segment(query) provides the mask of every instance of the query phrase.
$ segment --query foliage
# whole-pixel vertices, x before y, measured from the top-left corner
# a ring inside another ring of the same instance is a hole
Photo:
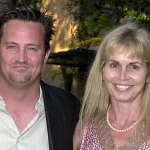
[[[97,37],[101,34],[104,33],[112,27],[115,23],[115,22],[110,16],[110,15],[105,14],[104,16],[103,8],[104,0],[98,1],[100,0],[93,0],[95,1],[87,0],[81,0],[83,1],[77,0],[69,0],[68,5],[68,11],[70,11],[74,18],[75,23],[76,22],[75,27],[77,24],[77,27],[74,33],[72,34],[75,35],[75,40],[73,40],[71,44],[68,46],[71,47],[72,45],[73,49],[75,47],[81,46],[88,47],[92,44],[98,43],[99,42],[96,42],[101,40],[101,38],[95,38]],[[109,9],[109,12],[112,13],[113,9]]]
[[[83,46],[84,45],[86,40],[97,37],[101,33],[120,23],[133,20],[138,22],[144,25],[145,27],[150,28],[150,0],[91,0],[68,0],[68,10],[73,16],[76,23],[77,27],[74,34],[77,39],[70,44],[73,45],[77,45],[72,43],[77,41],[82,43],[85,42],[84,44],[77,44]]]
[[[73,41],[73,42],[69,44],[69,48],[75,48],[76,49],[82,47],[83,48],[87,48],[91,46],[96,46],[101,42],[102,38],[100,37],[94,37],[90,38],[87,38],[87,39],[83,41],[79,41],[78,39]]]
[[[25,4],[32,7],[36,9],[40,9],[41,7],[42,0],[13,0],[14,4],[16,4],[20,3]]]
[[[103,32],[109,29],[114,25],[114,21],[105,16],[97,16],[96,14],[92,14],[92,15],[85,18],[82,23],[79,24],[76,32],[78,33],[76,34],[78,39],[81,40],[83,40],[88,37],[94,37],[98,36],[98,35],[100,31]]]
[[[147,2],[145,1],[145,5],[142,5],[143,7],[140,6],[136,9],[131,8],[133,7],[129,7],[125,5],[123,9],[125,15],[124,16],[125,19],[128,20],[133,20],[139,23],[143,24],[143,26],[144,26],[149,29],[150,29],[150,1],[148,0]],[[147,6],[144,6],[146,5],[147,3]]]
[[[63,78],[64,84],[65,89],[71,92],[72,85],[74,76],[76,71],[74,70],[77,70],[73,67],[65,66],[61,66],[61,70]]]

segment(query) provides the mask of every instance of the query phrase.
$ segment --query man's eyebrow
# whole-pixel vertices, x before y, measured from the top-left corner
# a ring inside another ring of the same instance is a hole
[[[29,46],[33,46],[40,47],[40,45],[36,43],[30,43],[26,45]]]
[[[8,45],[6,44],[11,44],[18,45],[18,44],[12,41],[7,41],[3,43],[5,44]]]
[[[15,42],[11,41],[7,41],[3,43],[7,45],[10,44],[19,45]],[[29,46],[33,46],[40,47],[40,45],[36,43],[30,43],[26,45]]]

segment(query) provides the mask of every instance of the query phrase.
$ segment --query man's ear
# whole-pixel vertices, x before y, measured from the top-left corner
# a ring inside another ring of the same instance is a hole
[[[48,49],[45,55],[44,61],[44,65],[46,63],[50,54],[50,49]]]

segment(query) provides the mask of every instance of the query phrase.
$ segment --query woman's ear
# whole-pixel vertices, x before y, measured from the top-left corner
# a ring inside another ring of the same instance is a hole
[[[148,71],[146,79],[146,83],[148,83],[150,79],[150,63],[148,61],[147,65]]]

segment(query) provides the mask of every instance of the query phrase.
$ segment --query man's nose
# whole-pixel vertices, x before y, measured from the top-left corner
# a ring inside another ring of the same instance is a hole
[[[27,54],[25,50],[26,49],[19,49],[17,53],[16,59],[17,61],[22,63],[25,62],[26,62],[28,57],[27,58]]]

